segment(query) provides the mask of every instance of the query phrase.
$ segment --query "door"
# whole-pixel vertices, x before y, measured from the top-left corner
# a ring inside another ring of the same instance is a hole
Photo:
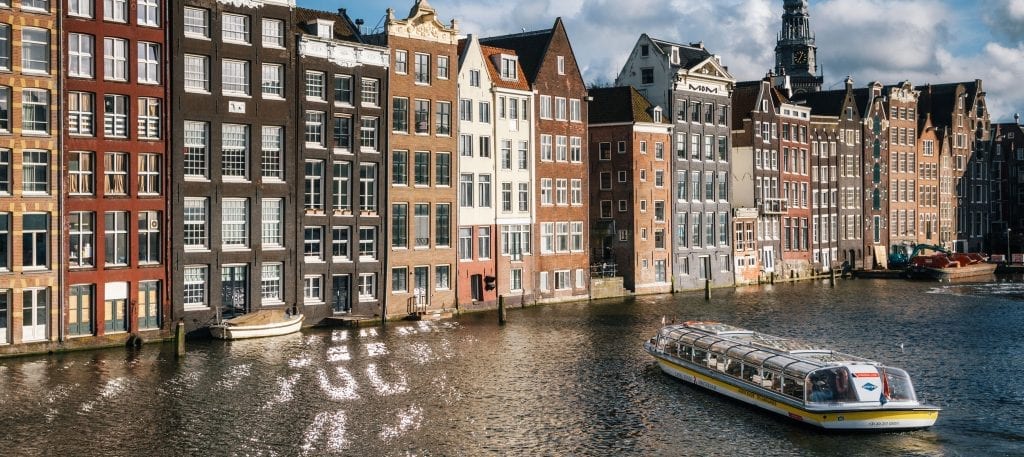
[[[332,309],[334,314],[345,314],[351,312],[351,303],[350,299],[351,285],[350,276],[346,275],[334,275],[332,281],[332,291],[333,295],[332,302]]]
[[[831,252],[826,249],[821,251],[823,271],[830,271],[831,267]]]
[[[429,267],[424,266],[414,268],[414,292],[416,303],[417,311],[423,311],[429,306],[428,283],[428,277]]]
[[[483,301],[483,276],[479,274],[475,275],[471,275],[470,279],[472,299],[475,301]]]
[[[247,267],[244,265],[236,265],[222,267],[222,316],[227,317],[244,314],[248,311],[247,306]]]
[[[145,281],[139,283],[139,288],[137,302],[138,329],[152,329],[159,328],[159,312],[160,294],[158,281]]]
[[[48,289],[29,289],[24,291],[23,296],[23,316],[22,339],[25,342],[46,340],[47,336],[48,294]]]
[[[774,254],[774,246],[764,246],[762,249],[762,264],[764,272],[769,273],[774,272],[775,261]]]

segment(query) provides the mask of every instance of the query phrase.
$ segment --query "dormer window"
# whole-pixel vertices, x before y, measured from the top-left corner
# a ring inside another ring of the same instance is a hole
[[[500,58],[501,66],[501,78],[507,80],[518,80],[517,71],[517,57],[502,54]]]
[[[663,122],[662,117],[662,111],[661,107],[657,107],[653,109],[653,121],[656,123],[661,123]]]
[[[315,19],[311,24],[317,37],[327,39],[332,39],[334,36],[333,29],[334,21],[332,21],[321,19]]]
[[[648,57],[650,53],[650,49],[649,45],[645,44],[640,46],[640,53],[641,57]]]
[[[677,47],[672,47],[671,50],[671,63],[674,64],[678,64],[680,63],[680,59],[679,48]]]

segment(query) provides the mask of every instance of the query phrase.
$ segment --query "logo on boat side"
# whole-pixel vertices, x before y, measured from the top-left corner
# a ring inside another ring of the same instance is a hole
[[[863,388],[869,391],[872,391],[878,388],[877,386],[869,382],[863,385]]]

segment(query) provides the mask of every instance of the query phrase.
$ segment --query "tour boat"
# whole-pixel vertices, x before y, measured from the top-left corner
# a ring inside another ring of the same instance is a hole
[[[833,351],[801,341],[768,335],[716,322],[687,322],[664,327],[644,345],[646,350],[655,357],[662,370],[672,376],[710,390],[810,425],[832,430],[901,430],[925,428],[934,424],[941,408],[918,402],[909,376],[905,371],[862,358]]]
[[[982,255],[975,253],[957,253],[951,254],[939,253],[928,256],[918,256],[910,259],[910,265],[907,269],[907,275],[913,278],[935,279],[940,281],[990,275],[994,274],[997,264],[987,263]]]
[[[291,315],[282,310],[262,310],[256,312],[239,316],[211,326],[210,331],[212,336],[219,339],[230,340],[286,335],[299,331],[304,318],[303,314]]]

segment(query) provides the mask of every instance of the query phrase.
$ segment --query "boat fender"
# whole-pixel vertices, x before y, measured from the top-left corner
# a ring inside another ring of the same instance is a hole
[[[145,341],[137,334],[133,334],[129,336],[126,342],[126,347],[130,349],[140,349]]]

